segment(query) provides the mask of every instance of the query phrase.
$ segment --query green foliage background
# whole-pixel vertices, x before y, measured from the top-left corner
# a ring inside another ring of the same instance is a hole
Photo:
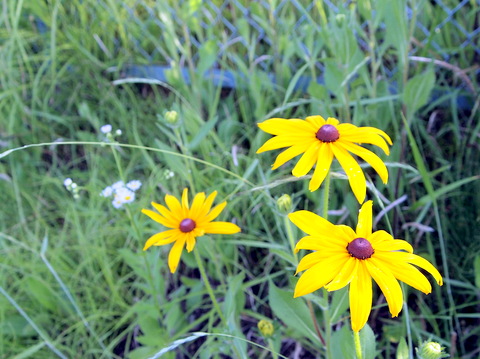
[[[102,0],[42,1],[3,0],[0,18],[0,151],[29,146],[14,152],[0,154],[0,358],[148,358],[178,339],[191,338],[173,347],[164,358],[220,358],[220,354],[262,358],[271,355],[262,345],[290,357],[297,346],[304,356],[324,354],[311,323],[310,310],[303,299],[292,300],[295,267],[283,216],[276,207],[276,199],[285,192],[292,195],[295,208],[322,211],[322,191],[310,193],[304,181],[290,177],[291,164],[271,172],[274,153],[254,154],[267,137],[255,124],[272,117],[332,116],[359,126],[374,126],[388,132],[395,143],[387,160],[391,179],[386,187],[372,175],[377,192],[367,192],[376,202],[374,213],[387,209],[377,225],[414,244],[415,251],[435,263],[445,277],[445,285],[427,296],[405,287],[409,306],[399,319],[391,319],[382,296],[375,304],[369,323],[373,331],[364,334],[371,357],[390,358],[403,356],[405,340],[411,348],[430,338],[441,343],[454,358],[478,357],[479,325],[480,188],[478,55],[473,46],[463,46],[464,36],[435,2],[362,0],[339,6],[336,11],[322,1],[279,2],[165,1]],[[191,182],[196,192],[219,190],[218,199],[229,201],[222,220],[235,220],[242,228],[241,235],[201,237],[196,248],[207,263],[207,270],[228,321],[228,328],[220,327],[197,270],[193,255],[184,253],[178,273],[170,275],[166,263],[168,248],[158,247],[142,253],[144,240],[160,229],[139,212],[153,201],[162,202],[165,192],[177,195]],[[332,184],[330,221],[354,225],[359,207],[344,180],[335,178]],[[126,180],[139,179],[144,184],[127,211],[114,209],[108,200],[98,195],[103,188],[121,179],[120,167]],[[337,292],[327,304],[313,297],[316,315],[322,323],[320,307],[328,305],[334,310],[332,342],[338,347],[349,335],[345,293]],[[132,64],[156,64],[170,66],[165,82],[131,78],[126,68]],[[479,3],[471,0],[452,16],[469,33],[478,27]],[[235,72],[236,90],[222,89],[202,73],[215,68]],[[122,131],[119,147],[103,146],[99,127],[107,123]],[[260,335],[255,324],[266,317],[273,320],[276,332],[270,341]],[[62,185],[68,176],[81,186],[81,197],[75,201]],[[174,109],[181,115],[178,128],[171,128],[164,120],[165,111]],[[295,89],[304,77],[311,80],[305,92]],[[191,83],[184,82],[180,69],[186,69]],[[458,2],[445,0],[444,4],[452,9]],[[173,180],[165,177],[166,169],[175,173]],[[348,345],[335,355],[348,355]],[[210,335],[190,337],[198,330]],[[418,24],[431,31],[428,37]],[[120,155],[116,163],[112,149]]]

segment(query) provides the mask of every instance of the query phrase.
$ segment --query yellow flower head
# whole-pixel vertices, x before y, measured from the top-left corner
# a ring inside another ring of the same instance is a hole
[[[289,147],[278,155],[271,169],[277,168],[298,155],[304,153],[293,169],[292,174],[297,177],[305,176],[315,165],[314,172],[309,184],[309,190],[314,191],[318,189],[328,173],[334,157],[337,159],[349,179],[350,185],[357,199],[361,204],[365,200],[366,192],[366,180],[362,170],[350,152],[361,158],[371,165],[385,184],[388,180],[388,171],[382,160],[372,152],[356,144],[361,143],[372,144],[378,146],[388,155],[389,151],[387,143],[392,145],[391,138],[384,132],[374,127],[359,127],[347,123],[339,124],[338,120],[334,118],[325,119],[320,116],[309,116],[306,120],[273,118],[258,124],[262,130],[274,136],[258,149],[257,153]]]
[[[145,244],[144,249],[145,250],[152,246],[159,246],[169,244],[175,242],[169,254],[168,263],[171,273],[176,271],[185,243],[188,253],[194,249],[196,238],[208,233],[225,234],[232,234],[240,232],[241,229],[235,224],[228,222],[212,222],[219,215],[226,205],[226,202],[222,202],[212,209],[211,206],[217,194],[216,190],[207,197],[203,192],[196,194],[190,208],[188,198],[188,190],[186,187],[183,191],[181,204],[174,196],[166,194],[165,198],[165,202],[168,208],[160,204],[153,202],[151,204],[159,213],[146,209],[141,211],[155,221],[170,229],[156,234],[150,237]]]
[[[379,286],[386,298],[392,318],[398,316],[403,304],[403,294],[398,279],[428,295],[432,289],[428,280],[415,266],[422,268],[431,274],[439,285],[443,284],[441,275],[432,264],[420,256],[413,254],[413,248],[409,243],[403,240],[395,239],[385,231],[381,230],[372,233],[372,201],[367,201],[361,208],[356,230],[344,225],[335,225],[310,211],[298,211],[290,214],[289,218],[295,225],[308,234],[297,243],[295,250],[306,249],[315,251],[302,258],[297,267],[297,273],[306,270],[298,280],[295,290],[294,297],[304,296],[324,286],[329,291],[339,290],[349,284],[351,323],[353,331],[359,332],[367,321],[372,305],[372,277]]]

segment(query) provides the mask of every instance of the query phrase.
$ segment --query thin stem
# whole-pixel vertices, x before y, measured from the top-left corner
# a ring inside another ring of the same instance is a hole
[[[217,311],[220,318],[225,325],[227,324],[226,318],[224,316],[216,299],[215,295],[211,286],[207,275],[201,258],[198,250],[193,250],[198,267],[201,275],[206,287],[207,291],[216,310]]]
[[[328,216],[329,198],[330,188],[331,176],[330,172],[329,172],[326,177],[324,183],[324,193],[323,200],[322,217],[327,220],[328,220]]]
[[[329,297],[327,289],[323,289],[323,294],[326,305],[326,309],[322,309],[323,313],[325,329],[325,340],[326,358],[328,359],[332,358],[331,347],[330,342],[331,344],[331,317],[329,311]],[[322,215],[324,219],[328,220],[329,196],[330,192],[331,176],[330,171],[326,177],[324,183],[324,191],[323,202]]]
[[[362,359],[363,357],[361,343],[359,334],[358,330],[353,332],[354,338],[355,347],[357,359]]]
[[[153,295],[155,301],[158,301],[157,309],[160,317],[163,317],[162,311],[162,307],[160,299],[160,294],[157,290],[157,286],[155,285],[154,278],[151,267],[146,257],[145,251],[144,253],[143,250],[141,255],[143,259],[146,268],[147,278],[148,283],[152,290]],[[126,178],[124,174],[119,156],[114,145],[111,148],[115,161],[120,178],[125,184]],[[142,237],[141,232],[128,206],[126,206],[126,213],[139,241],[141,241]]]
[[[291,223],[288,217],[289,216],[284,216],[284,223],[287,233],[287,237],[289,241],[293,257],[294,257],[294,264],[297,265],[298,263],[298,258],[296,253],[295,252],[295,241],[292,228]]]

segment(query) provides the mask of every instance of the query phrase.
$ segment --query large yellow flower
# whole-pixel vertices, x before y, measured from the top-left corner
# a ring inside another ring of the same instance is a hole
[[[314,191],[318,189],[328,173],[334,156],[343,168],[349,180],[350,185],[357,199],[361,204],[365,200],[366,192],[366,180],[362,170],[350,152],[363,159],[373,167],[385,184],[388,180],[388,171],[382,160],[372,152],[356,144],[361,143],[372,144],[378,146],[388,155],[389,151],[387,143],[392,145],[391,138],[384,132],[374,127],[359,127],[347,123],[339,124],[338,120],[334,118],[325,119],[320,116],[309,116],[306,120],[273,118],[258,124],[261,130],[276,136],[267,141],[258,149],[257,153],[281,148],[290,147],[278,155],[272,167],[275,169],[297,156],[304,153],[293,169],[292,174],[297,177],[305,176],[315,165],[314,173],[309,184],[309,190]]]
[[[402,309],[403,301],[402,290],[398,282],[398,279],[428,295],[433,290],[428,280],[415,266],[422,268],[431,274],[439,285],[443,284],[441,275],[432,264],[420,256],[413,254],[412,246],[407,241],[395,239],[385,231],[381,230],[372,233],[372,201],[367,201],[360,210],[356,231],[349,227],[341,225],[334,225],[321,217],[309,211],[299,211],[289,214],[290,221],[309,235],[300,240],[294,249],[298,252],[301,248],[316,251],[306,255],[298,264],[297,273],[306,270],[301,276],[296,285],[294,297],[304,296],[324,286],[329,292],[340,289],[350,284],[349,291],[352,330],[358,332],[366,324],[372,306],[372,277],[385,295],[392,318],[396,317]]]
[[[153,202],[151,204],[159,213],[146,209],[141,211],[155,221],[170,229],[156,234],[150,237],[145,244],[144,249],[145,250],[152,246],[161,246],[175,242],[169,254],[168,263],[171,273],[176,271],[185,244],[188,252],[193,250],[196,242],[196,238],[208,233],[215,234],[232,234],[240,232],[241,229],[235,224],[228,222],[212,222],[219,215],[226,205],[225,201],[210,209],[217,194],[216,190],[207,197],[203,192],[196,194],[190,208],[188,198],[188,190],[186,187],[183,191],[181,204],[174,196],[166,194],[165,198],[165,202],[168,208],[160,204]]]

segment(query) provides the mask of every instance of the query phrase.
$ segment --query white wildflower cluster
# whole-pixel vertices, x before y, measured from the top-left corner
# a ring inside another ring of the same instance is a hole
[[[143,184],[138,180],[132,180],[125,184],[123,181],[119,181],[109,186],[102,190],[103,191],[99,194],[103,197],[108,198],[113,196],[112,204],[114,208],[118,209],[122,208],[124,204],[130,203],[135,200],[135,193]]]
[[[166,169],[163,174],[164,174],[165,179],[170,179],[174,177],[175,173],[172,171],[168,169]]]
[[[106,124],[102,126],[101,126],[100,130],[105,136],[104,140],[107,142],[114,142],[115,137],[120,136],[122,133],[123,132],[119,129],[118,129],[114,132],[112,132],[113,129],[111,125],[110,124]]]
[[[71,192],[74,199],[79,199],[80,197],[79,193],[80,189],[76,183],[70,178],[66,178],[63,183],[66,189],[70,192]]]

